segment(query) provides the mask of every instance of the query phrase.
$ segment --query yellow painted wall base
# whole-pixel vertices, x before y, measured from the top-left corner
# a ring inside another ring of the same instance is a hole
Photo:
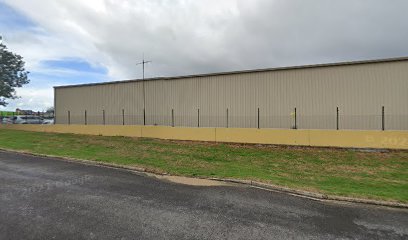
[[[195,128],[173,127],[162,126],[116,125],[65,125],[58,124],[54,125],[0,125],[0,128],[31,131],[82,134],[110,136],[118,136],[141,137],[165,139],[203,141],[223,142],[246,143],[271,144],[334,147],[371,148],[400,149],[408,149],[408,131],[372,131],[344,130],[308,130],[274,129],[231,128]]]

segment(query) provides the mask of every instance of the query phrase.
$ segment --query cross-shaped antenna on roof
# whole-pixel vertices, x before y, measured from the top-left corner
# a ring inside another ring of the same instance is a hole
[[[143,59],[142,62],[137,63],[136,65],[142,65],[143,73],[143,81],[145,77],[145,64],[153,62],[151,61],[145,61],[144,57],[144,53],[143,55]]]
[[[145,85],[144,81],[145,77],[145,64],[153,62],[151,61],[145,61],[144,56],[144,52],[143,54],[143,58],[142,62],[135,64],[138,65],[142,65],[143,73],[142,89],[143,97],[143,123],[145,126],[146,122],[145,111],[146,106]]]

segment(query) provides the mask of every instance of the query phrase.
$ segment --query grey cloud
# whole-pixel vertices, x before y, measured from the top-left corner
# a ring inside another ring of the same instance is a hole
[[[141,60],[143,52],[153,63],[147,67],[147,76],[164,76],[223,71],[280,66],[392,57],[408,56],[408,16],[406,12],[408,1],[400,0],[390,1],[382,0],[341,0],[337,1],[317,0],[266,1],[260,0],[247,1],[243,0],[213,1],[167,1],[163,0],[137,1],[104,1],[105,11],[99,11],[97,6],[83,6],[80,1],[59,1],[48,6],[46,1],[38,1],[38,8],[34,5],[26,6],[22,0],[15,0],[9,4],[27,14],[41,26],[59,36],[68,36],[93,47],[93,52],[85,54],[89,61],[96,62],[106,66],[114,78],[133,78],[141,76],[140,68],[134,65]],[[44,11],[47,17],[42,16],[34,11]]]

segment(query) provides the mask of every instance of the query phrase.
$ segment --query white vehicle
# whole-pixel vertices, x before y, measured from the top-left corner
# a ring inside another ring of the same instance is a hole
[[[54,119],[44,119],[42,123],[43,124],[54,124]]]
[[[1,122],[1,124],[11,124],[12,122],[12,121],[11,117],[2,117]]]
[[[43,119],[37,116],[27,115],[23,115],[19,116],[14,116],[12,119],[12,123],[17,124],[41,124],[43,123]]]

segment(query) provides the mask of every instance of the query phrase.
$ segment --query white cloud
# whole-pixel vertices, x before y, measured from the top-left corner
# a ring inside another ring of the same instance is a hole
[[[75,0],[63,1],[41,0],[8,0],[6,2],[26,15],[40,26],[46,35],[29,33],[10,40],[10,44],[21,51],[28,60],[35,60],[73,56],[106,66],[112,78],[127,78],[140,77],[140,69],[135,66],[144,52],[148,58],[154,61],[149,70],[148,75],[170,75],[258,67],[266,67],[292,64],[383,57],[408,54],[408,50],[404,43],[408,36],[405,30],[408,20],[403,9],[408,6],[407,1],[397,1],[392,5],[382,1],[372,1],[366,5],[364,0],[328,1],[317,0],[311,1],[249,1],[237,0],[173,1],[159,0],[140,1],[111,0],[101,1],[95,0],[89,1]],[[26,39],[19,45],[19,39]]]
[[[29,87],[31,88],[23,88],[17,89],[17,95],[24,96],[24,98],[20,98],[13,100],[7,108],[3,107],[0,107],[0,111],[3,110],[15,110],[16,108],[25,109],[30,109],[36,111],[42,111],[48,108],[53,106],[53,88],[35,88]]]
[[[289,1],[277,0],[151,0],[58,0],[3,0],[36,23],[38,27],[29,31],[16,31],[6,34],[9,47],[25,57],[30,70],[49,71],[41,68],[39,62],[43,60],[71,57],[84,59],[95,65],[102,65],[108,69],[108,79],[125,79],[141,77],[141,68],[134,65],[141,60],[143,52],[153,63],[147,66],[146,77],[247,69],[278,66],[392,57],[408,55],[408,47],[406,43],[408,39],[408,16],[406,12],[408,1],[396,0],[391,4],[387,1],[377,0],[341,0],[337,1],[317,0],[293,0]]]

